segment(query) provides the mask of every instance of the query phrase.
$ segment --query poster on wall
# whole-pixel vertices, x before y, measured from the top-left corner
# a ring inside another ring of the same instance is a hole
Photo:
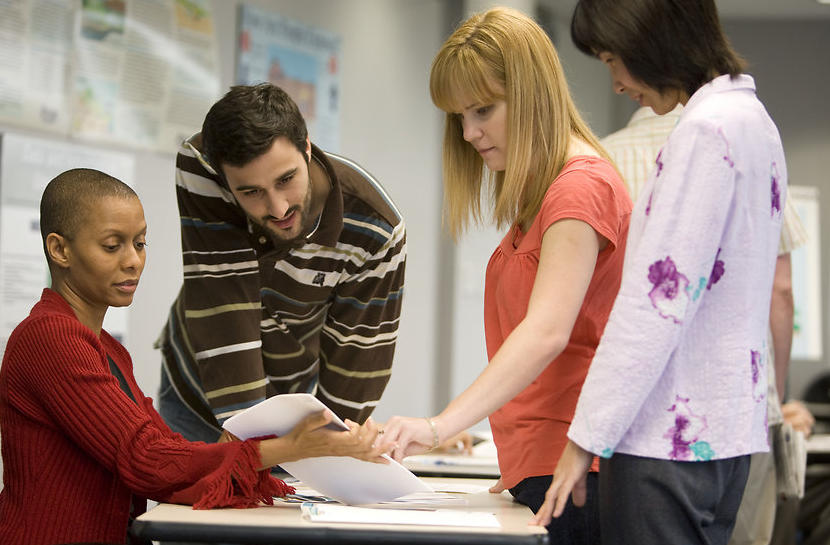
[[[0,120],[6,123],[56,133],[66,134],[69,127],[69,97],[70,63],[75,13],[77,4],[76,0],[54,0],[49,2],[20,1],[0,1]]]
[[[235,83],[242,85],[269,82],[284,89],[298,105],[308,127],[310,139],[323,150],[334,152],[339,151],[339,109],[340,77],[339,73],[340,39],[337,35],[290,19],[273,12],[243,4],[239,8]]]
[[[204,115],[219,95],[218,50],[211,0],[17,0],[0,2],[0,122],[39,129],[92,142],[113,143],[134,148],[174,152],[182,140],[199,130]]]
[[[198,130],[205,114],[219,94],[218,59],[213,17],[209,0],[83,0],[78,18],[78,30],[73,62],[71,135],[88,141],[117,142],[144,149],[176,150],[180,142]]]
[[[789,191],[796,211],[808,235],[806,243],[791,253],[793,293],[794,301],[794,330],[791,357],[797,360],[821,360],[823,332],[822,318],[820,265],[821,257],[819,202],[819,187],[789,185]]]
[[[63,171],[78,167],[94,168],[116,177],[134,188],[135,158],[128,154],[7,132],[0,135],[0,354],[4,351],[9,336],[18,323],[23,320],[40,297],[42,289],[49,286],[49,273],[44,254],[39,225],[39,206],[41,193],[50,180]],[[107,311],[104,328],[123,344],[127,345],[127,307]]]

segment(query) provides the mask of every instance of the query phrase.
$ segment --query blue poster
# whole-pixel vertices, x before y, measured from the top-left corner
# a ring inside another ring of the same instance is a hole
[[[339,65],[340,38],[335,34],[292,20],[273,12],[242,4],[239,9],[239,22],[237,48],[236,83],[242,85],[269,82],[284,89],[298,105],[306,121],[311,141],[326,151],[337,152],[339,145],[339,90],[340,86]]]

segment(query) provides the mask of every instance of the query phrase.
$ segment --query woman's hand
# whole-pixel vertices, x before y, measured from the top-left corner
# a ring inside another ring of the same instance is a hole
[[[560,517],[565,507],[569,496],[573,494],[573,503],[578,507],[584,506],[586,499],[586,476],[593,460],[593,454],[583,449],[569,440],[554,471],[552,482],[546,494],[544,503],[531,520],[529,524],[544,526],[549,525],[552,517]]]
[[[390,449],[390,455],[399,463],[404,457],[429,451],[435,443],[435,438],[432,427],[426,418],[419,418],[395,416],[386,422],[383,428],[382,445]]]
[[[795,400],[785,403],[781,406],[784,421],[791,424],[794,430],[803,432],[805,438],[809,438],[812,433],[812,430],[815,423],[815,419],[813,415],[805,405],[800,401]]]
[[[279,438],[261,441],[260,450],[263,467],[271,467],[287,462],[308,458],[327,456],[349,456],[358,459],[378,463],[388,463],[388,459],[381,457],[392,448],[381,444],[378,440],[378,427],[370,417],[363,426],[347,420],[348,430],[337,431],[326,428],[332,419],[332,412],[327,409],[307,417],[298,423],[289,434]]]
[[[346,422],[349,429],[345,431],[334,431],[325,427],[332,419],[332,412],[327,409],[302,420],[285,438],[292,442],[300,458],[307,458],[323,456],[350,456],[362,460],[387,463],[381,456],[387,449],[375,445],[379,430],[370,416],[362,427],[351,421]]]
[[[223,430],[221,435],[217,441],[217,443],[222,443],[238,441],[240,439],[227,430]]]
[[[441,443],[435,452],[450,453],[472,454],[473,440],[473,436],[467,431],[462,431],[449,439]]]
[[[488,489],[489,493],[494,494],[499,494],[506,490],[504,486],[503,481],[501,477],[499,477],[498,481],[492,486]]]

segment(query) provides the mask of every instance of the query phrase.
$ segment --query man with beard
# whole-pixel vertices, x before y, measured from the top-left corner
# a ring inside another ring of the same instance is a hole
[[[355,162],[321,150],[310,142],[305,122],[293,100],[281,89],[270,84],[234,87],[208,111],[201,131],[183,143],[177,158],[176,189],[181,221],[184,282],[158,343],[163,359],[159,410],[171,428],[192,440],[217,441],[225,419],[277,393],[311,392],[341,417],[364,423],[378,402],[390,377],[403,291],[406,248],[404,221],[381,185]]]

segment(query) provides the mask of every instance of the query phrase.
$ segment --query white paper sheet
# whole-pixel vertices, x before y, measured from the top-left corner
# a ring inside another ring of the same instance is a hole
[[[380,503],[418,492],[432,492],[431,488],[408,470],[387,456],[388,464],[366,462],[349,457],[327,456],[307,459],[280,464],[283,469],[306,485],[342,503],[353,505]],[[283,436],[289,433],[297,423],[307,416],[325,409],[324,405],[309,393],[275,395],[225,421],[224,428],[241,439],[272,435]],[[329,428],[345,430],[349,428],[335,415]]]
[[[496,516],[490,513],[472,511],[448,510],[377,509],[329,504],[316,504],[308,503],[301,506],[304,518],[312,522],[352,523],[457,526],[488,528],[499,528],[500,524]]]

